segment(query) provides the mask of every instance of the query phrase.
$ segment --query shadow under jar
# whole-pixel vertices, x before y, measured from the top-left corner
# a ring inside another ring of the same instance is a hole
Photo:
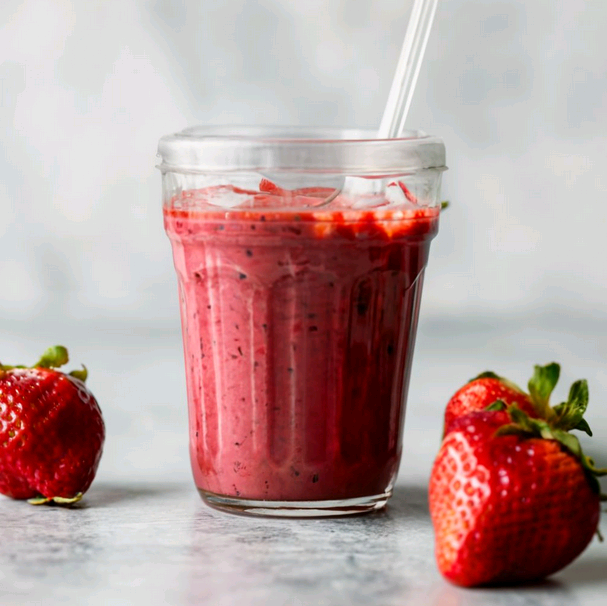
[[[383,507],[390,496],[400,461],[405,408],[424,273],[431,240],[438,230],[440,176],[445,167],[445,147],[439,139],[414,131],[397,140],[374,140],[356,131],[232,128],[193,128],[161,139],[158,150],[162,159],[164,224],[172,245],[179,286],[188,394],[191,460],[196,485],[207,504],[226,511],[275,516],[323,516],[365,512]]]

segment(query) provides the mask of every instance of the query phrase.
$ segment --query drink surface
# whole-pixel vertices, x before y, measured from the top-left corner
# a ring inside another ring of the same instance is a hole
[[[249,209],[220,208],[207,202],[219,193],[218,188],[185,192],[164,206],[165,227],[171,240],[180,289],[190,421],[190,450],[196,486],[207,492],[246,499],[301,501],[344,499],[381,494],[389,490],[398,470],[406,393],[413,350],[424,270],[431,240],[438,230],[438,209],[408,204],[393,208],[389,205],[357,210],[338,197],[327,207],[321,205],[325,191],[311,188],[287,195],[280,191],[252,197]]]

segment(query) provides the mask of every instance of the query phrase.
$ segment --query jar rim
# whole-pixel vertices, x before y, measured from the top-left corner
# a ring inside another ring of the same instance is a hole
[[[163,172],[196,173],[256,172],[260,171],[317,173],[380,177],[413,173],[429,170],[445,171],[445,147],[442,140],[419,130],[409,130],[399,139],[376,139],[374,131],[332,128],[237,126],[195,126],[161,138],[158,147],[161,164],[157,167]]]

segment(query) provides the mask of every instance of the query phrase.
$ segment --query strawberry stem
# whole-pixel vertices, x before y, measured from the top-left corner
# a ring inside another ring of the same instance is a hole
[[[50,347],[45,351],[34,367],[45,368],[58,368],[66,364],[69,360],[67,349],[64,347],[59,345]]]
[[[550,397],[558,381],[560,374],[560,365],[556,363],[551,363],[544,366],[534,365],[534,373],[528,384],[529,393],[536,411],[540,417],[549,420],[554,419],[555,413],[549,403]]]

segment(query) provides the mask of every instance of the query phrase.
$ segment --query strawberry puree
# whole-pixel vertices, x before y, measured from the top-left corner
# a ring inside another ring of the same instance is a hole
[[[259,500],[316,501],[380,495],[392,488],[401,452],[401,431],[423,279],[430,243],[438,228],[438,209],[409,206],[404,209],[351,210],[340,207],[339,199],[325,209],[290,210],[311,196],[319,196],[319,189],[291,193],[265,185],[265,194],[256,194],[249,210],[228,210],[204,203],[210,191],[186,192],[164,207],[165,225],[171,241],[179,280],[189,402],[191,457],[196,484],[200,490],[227,496]],[[270,196],[273,210],[263,210]]]

